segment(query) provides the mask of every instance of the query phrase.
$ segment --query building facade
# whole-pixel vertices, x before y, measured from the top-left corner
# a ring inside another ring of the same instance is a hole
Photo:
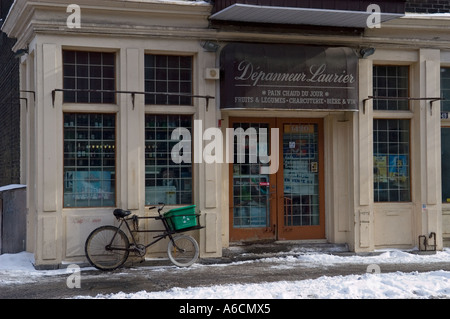
[[[203,257],[221,256],[222,248],[241,241],[292,240],[349,244],[350,251],[361,252],[390,247],[406,249],[424,246],[441,249],[450,236],[450,220],[446,178],[450,173],[441,158],[447,151],[448,125],[445,97],[450,89],[450,41],[447,30],[450,21],[447,15],[410,14],[414,1],[380,1],[379,9],[368,10],[370,2],[286,1],[281,5],[269,0],[239,1],[95,1],[80,0],[75,7],[68,1],[34,1],[16,0],[3,25],[3,32],[17,40],[12,51],[26,53],[20,57],[20,91],[33,92],[22,115],[21,154],[22,180],[27,186],[27,250],[34,252],[38,267],[50,267],[66,262],[84,261],[84,242],[90,231],[101,225],[114,223],[112,208],[120,207],[144,217],[152,213],[146,208],[163,201],[169,207],[196,204],[204,228],[194,232]],[[164,242],[147,253],[154,257],[165,251]],[[430,6],[436,13],[446,9]]]

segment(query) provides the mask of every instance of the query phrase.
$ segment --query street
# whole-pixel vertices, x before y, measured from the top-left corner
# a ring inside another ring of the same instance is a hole
[[[125,293],[165,291],[175,287],[181,288],[230,284],[245,284],[266,282],[295,281],[318,278],[324,276],[333,276],[362,275],[372,271],[373,266],[370,255],[355,262],[355,256],[344,251],[334,251],[335,247],[328,246],[323,250],[325,254],[319,251],[309,253],[304,250],[292,250],[292,246],[277,247],[277,251],[267,253],[273,245],[261,252],[251,252],[238,249],[219,258],[213,259],[202,259],[196,264],[188,268],[179,268],[170,264],[169,260],[147,260],[138,264],[128,264],[124,267],[110,272],[103,272],[90,267],[82,267],[77,274],[70,271],[60,273],[56,275],[45,275],[33,276],[22,282],[1,285],[0,298],[5,299],[51,299],[70,298],[114,294],[121,292]],[[450,271],[450,263],[446,261],[422,262],[418,261],[398,262],[393,258],[377,266],[382,273],[401,272],[425,272],[437,270]],[[339,262],[329,262],[322,256],[329,256],[335,258]],[[415,254],[399,253],[416,257]]]

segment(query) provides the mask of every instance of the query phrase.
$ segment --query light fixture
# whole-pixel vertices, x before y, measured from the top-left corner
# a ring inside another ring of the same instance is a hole
[[[15,52],[14,56],[15,58],[19,58],[23,56],[24,55],[29,53],[28,48],[24,48],[26,49],[20,49]]]
[[[217,51],[220,47],[220,45],[214,42],[208,41],[205,41],[201,42],[201,45],[206,52],[217,52]]]
[[[359,53],[362,58],[366,58],[374,54],[376,49],[374,48],[365,48],[361,49]]]

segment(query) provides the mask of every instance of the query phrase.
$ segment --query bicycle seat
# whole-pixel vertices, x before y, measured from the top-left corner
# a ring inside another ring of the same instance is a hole
[[[127,210],[119,209],[115,209],[113,213],[115,217],[119,218],[123,218],[131,214],[131,211]]]

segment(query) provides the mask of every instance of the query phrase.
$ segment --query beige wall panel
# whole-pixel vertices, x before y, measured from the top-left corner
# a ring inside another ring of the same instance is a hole
[[[362,248],[368,248],[370,247],[371,239],[371,234],[370,230],[371,230],[370,224],[371,220],[370,215],[370,211],[360,211],[359,222],[359,247]]]
[[[402,207],[397,208],[390,206],[392,207],[375,207],[374,220],[374,241],[375,247],[380,247],[399,246],[412,247],[414,243],[413,232],[412,213],[412,209],[408,207],[400,208]]]
[[[126,149],[127,155],[126,159],[127,165],[127,189],[127,208],[133,210],[139,209],[139,202],[142,185],[141,179],[145,172],[139,167],[144,157],[142,151],[144,146],[142,142],[144,140],[142,132],[144,131],[142,124],[144,116],[143,107],[141,107],[143,96],[139,95],[135,96],[135,104],[134,109],[132,106],[131,95],[125,95],[126,101],[126,108],[122,108],[126,113],[127,122],[126,129],[121,132],[127,136],[127,144],[121,148]],[[126,89],[129,91],[142,91],[141,82],[142,73],[141,66],[137,61],[140,61],[140,51],[137,49],[127,49],[122,53],[126,54]]]
[[[337,193],[337,222],[338,231],[349,231],[350,196],[350,186],[349,184],[351,180],[350,176],[352,176],[350,169],[350,146],[349,130],[350,122],[339,122],[338,120],[336,129],[337,133],[337,164],[335,167],[337,179],[335,186],[335,190]]]
[[[206,245],[205,249],[206,253],[213,253],[217,252],[218,241],[217,230],[217,214],[215,213],[206,213],[205,215],[206,237],[205,243]]]
[[[72,257],[83,257],[84,259],[85,253],[84,248],[86,239],[93,230],[98,227],[105,225],[113,225],[114,221],[113,214],[112,213],[108,214],[104,214],[95,216],[89,215],[77,215],[79,214],[68,215],[65,220],[66,236],[66,247],[65,257],[69,258]]]
[[[433,110],[427,113],[426,119],[427,149],[430,151],[427,151],[427,204],[437,204],[440,200],[440,177],[438,176],[440,173],[440,152],[437,151],[440,149],[440,129],[438,124],[440,115],[437,107],[433,106]],[[425,61],[426,87],[425,91],[427,97],[440,96],[439,87],[440,78],[439,77],[440,71],[439,63],[435,61],[430,61]],[[432,106],[427,105],[427,109]]]
[[[40,229],[42,230],[41,232],[42,240],[40,244],[42,248],[42,260],[53,260],[57,258],[57,234],[56,230],[57,224],[57,218],[54,216],[46,216],[42,218],[40,223],[41,225]]]
[[[39,111],[43,112],[43,119],[42,128],[38,134],[42,134],[44,148],[39,149],[41,152],[43,172],[42,176],[43,182],[42,197],[43,195],[43,210],[47,212],[52,212],[57,210],[57,180],[58,172],[57,167],[59,152],[58,154],[57,141],[58,132],[57,125],[57,111],[59,115],[60,109],[53,107],[52,102],[52,97],[51,93],[57,86],[57,77],[59,73],[57,69],[57,46],[53,44],[43,44],[42,48],[43,68],[42,80],[43,86],[43,104],[38,106],[43,108]]]

